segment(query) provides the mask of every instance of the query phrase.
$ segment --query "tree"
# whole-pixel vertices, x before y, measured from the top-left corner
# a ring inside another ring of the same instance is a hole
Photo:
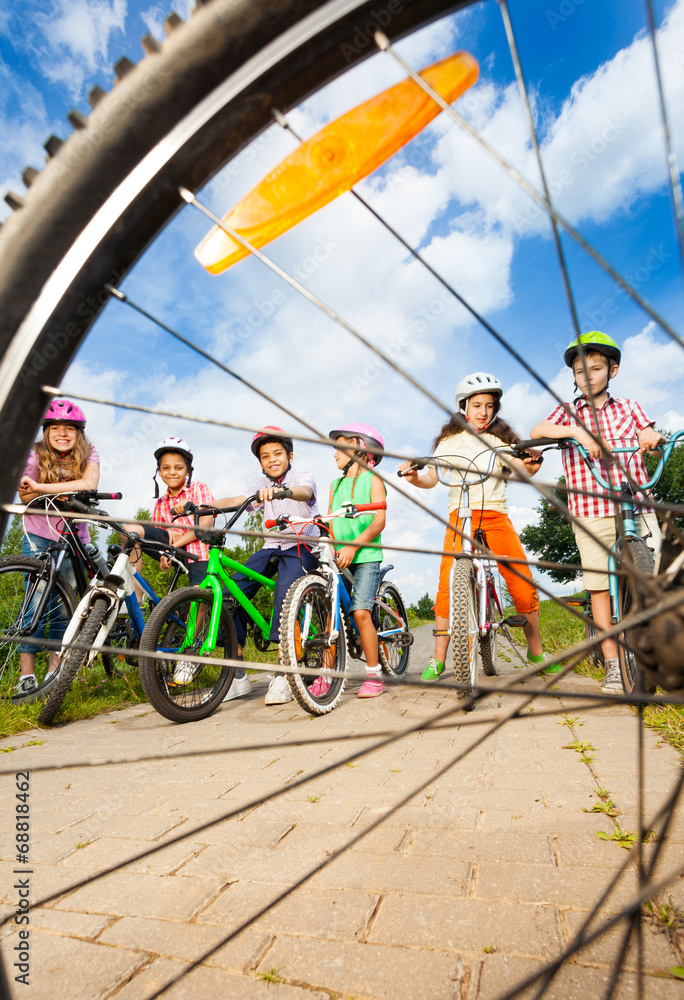
[[[22,517],[17,515],[11,515],[8,519],[8,524],[0,549],[1,556],[12,556],[21,554],[22,550],[23,530]]]
[[[435,616],[434,609],[434,601],[427,592],[423,597],[420,598],[416,604],[411,604],[407,610],[411,612],[418,618],[424,620],[434,620]]]
[[[541,559],[551,562],[580,565],[580,557],[572,527],[555,506],[542,496],[536,508],[540,516],[539,524],[526,526],[520,533],[520,539],[524,546]],[[569,569],[552,569],[546,571],[553,581],[563,583],[577,578],[578,571]],[[567,504],[566,479],[560,476],[556,489],[550,491],[562,503]]]

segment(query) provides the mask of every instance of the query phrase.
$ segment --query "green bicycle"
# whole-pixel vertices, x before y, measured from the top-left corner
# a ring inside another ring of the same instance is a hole
[[[239,571],[243,576],[256,581],[271,592],[275,590],[275,580],[244,565],[222,551],[226,534],[251,504],[260,500],[256,494],[249,497],[238,507],[186,506],[184,513],[193,512],[197,526],[201,514],[234,514],[222,530],[198,535],[210,545],[207,575],[200,586],[177,589],[161,601],[150,615],[140,641],[139,673],[142,686],[151,705],[164,717],[174,722],[190,722],[206,718],[219,708],[233,680],[235,668],[220,664],[220,659],[236,659],[238,645],[233,616],[239,605],[244,610],[257,649],[264,652],[272,646],[269,638],[271,625],[234,582],[230,574]],[[279,490],[272,499],[291,498],[291,490]],[[201,662],[183,658],[183,654],[202,658]],[[162,652],[173,656],[161,659],[153,654]]]

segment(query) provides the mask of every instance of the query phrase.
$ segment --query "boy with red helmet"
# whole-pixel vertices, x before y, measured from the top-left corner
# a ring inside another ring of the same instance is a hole
[[[276,519],[282,515],[289,515],[295,518],[311,518],[318,514],[316,485],[310,473],[292,468],[293,442],[281,428],[269,424],[253,436],[250,449],[261,465],[262,473],[251,492],[259,495],[259,507],[263,506],[265,520]],[[315,559],[306,544],[279,538],[276,530],[265,541],[263,547],[248,558],[246,565],[263,575],[271,577],[277,576],[270,636],[271,642],[279,642],[280,611],[287,592],[294,581],[316,567]],[[293,698],[284,674],[277,672],[271,681],[265,699],[267,706],[288,703]],[[243,610],[237,609],[235,620],[238,643],[238,656],[242,658],[246,635],[247,622]],[[252,598],[260,588],[259,583],[237,572],[232,578],[247,597]],[[238,506],[245,502],[246,495],[223,498],[215,502],[216,506]],[[317,525],[307,525],[302,532],[303,537],[314,538],[320,533]],[[291,498],[275,501],[272,496],[281,490],[288,490]],[[237,674],[225,699],[240,696],[232,691],[237,684]]]

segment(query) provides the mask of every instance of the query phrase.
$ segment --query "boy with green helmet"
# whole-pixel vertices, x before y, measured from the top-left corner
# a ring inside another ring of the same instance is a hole
[[[617,375],[621,358],[620,348],[612,337],[598,330],[581,335],[582,355],[577,338],[568,345],[564,355],[565,364],[573,370],[578,396],[573,402],[558,406],[547,419],[537,424],[530,433],[530,437],[574,438],[587,449],[605,480],[613,484],[618,493],[625,471],[637,486],[647,483],[649,478],[643,459],[643,452],[657,447],[663,439],[636,400],[614,398],[609,391],[609,381]],[[563,448],[563,463],[568,492],[568,504],[574,519],[573,527],[581,559],[585,587],[591,594],[593,617],[598,630],[610,628],[611,613],[608,575],[608,552],[617,538],[616,514],[617,504],[605,498],[576,447]],[[604,639],[602,643],[605,665],[604,693],[622,691],[617,645],[614,639]],[[648,539],[656,557],[660,551],[661,535],[655,513],[642,502],[634,516],[637,533]],[[639,451],[631,455],[619,456],[616,462],[605,463],[602,456],[617,447],[638,447]]]

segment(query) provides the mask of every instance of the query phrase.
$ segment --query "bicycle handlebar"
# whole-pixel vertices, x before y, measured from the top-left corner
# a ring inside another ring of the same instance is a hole
[[[362,504],[345,503],[342,508],[327,515],[316,515],[316,517],[308,519],[297,520],[296,524],[301,524],[314,523],[341,516],[353,518],[370,511],[386,510],[387,505],[386,501],[374,502],[376,503]],[[289,522],[289,518],[285,515],[281,515],[278,519],[267,519],[264,523],[264,527],[268,529],[275,527],[281,524],[285,525]]]

